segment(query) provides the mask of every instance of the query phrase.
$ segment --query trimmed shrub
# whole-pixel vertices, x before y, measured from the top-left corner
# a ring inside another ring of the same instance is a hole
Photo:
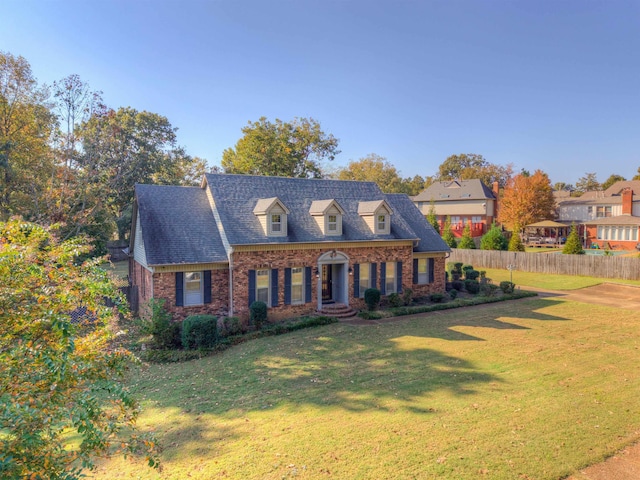
[[[165,299],[153,299],[148,303],[151,310],[151,317],[150,324],[148,329],[153,338],[155,347],[161,349],[179,349],[181,346],[181,323],[173,321],[172,315],[164,309]]]
[[[453,289],[448,292],[449,296],[452,300],[454,300],[456,299],[458,294],[458,290],[454,289]]]
[[[520,227],[516,225],[513,231],[510,239],[508,245],[508,251],[519,252],[525,252],[525,247],[521,240],[520,233]]]
[[[504,236],[501,230],[494,222],[488,232],[481,237],[480,246],[481,250],[507,250],[508,244],[507,240]]]
[[[222,331],[217,333],[219,337],[225,337],[237,335],[243,333],[242,323],[238,317],[228,317],[223,319],[222,324]]]
[[[466,276],[467,272],[474,269],[473,265],[469,264],[464,264],[461,268],[462,273]]]
[[[451,283],[453,289],[460,291],[464,288],[464,282],[460,280],[456,280]]]
[[[477,280],[480,275],[480,272],[474,269],[470,269],[472,270],[466,270],[465,273],[465,279],[472,280]]]
[[[259,301],[254,301],[250,306],[250,317],[251,323],[255,326],[256,330],[261,330],[263,325],[267,320],[267,306],[265,302]]]
[[[458,244],[457,249],[476,249],[475,243],[471,235],[471,230],[469,224],[464,227],[462,236]]]
[[[435,303],[439,303],[443,301],[444,297],[445,296],[441,293],[432,293],[429,298],[431,302]]]
[[[364,300],[369,310],[372,311],[376,310],[380,302],[380,297],[381,295],[379,290],[374,288],[367,288],[364,293]]]
[[[571,230],[562,251],[563,254],[585,254],[576,226],[572,224]]]
[[[479,290],[480,295],[487,297],[493,297],[499,288],[498,286],[490,283],[481,283],[480,286],[480,292]]]
[[[387,298],[389,304],[393,309],[402,305],[402,300],[400,296],[396,293],[391,293]]]
[[[515,288],[515,284],[509,281],[501,281],[499,287],[503,293],[508,294],[513,293]]]
[[[368,311],[363,311],[358,314],[358,316],[366,320],[375,320],[383,318],[381,313],[380,312]]]
[[[476,280],[466,279],[464,282],[464,286],[466,291],[472,294],[476,294],[478,293],[480,289],[480,285],[478,281]]]
[[[404,306],[405,305],[409,305],[412,303],[413,299],[413,293],[412,289],[408,288],[405,288],[402,294],[402,298]]]
[[[216,343],[218,339],[217,334],[217,317],[210,315],[191,315],[184,320],[182,326],[182,344],[185,349],[205,349],[212,348]]]

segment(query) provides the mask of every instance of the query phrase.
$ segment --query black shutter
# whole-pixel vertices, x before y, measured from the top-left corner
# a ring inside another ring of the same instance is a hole
[[[396,290],[398,294],[402,293],[402,262],[397,262],[397,286]]]
[[[272,269],[271,272],[271,307],[278,307],[278,269]]]
[[[383,262],[380,265],[380,291],[381,295],[386,295],[386,264],[387,263]]]
[[[291,303],[291,276],[292,278],[291,272],[291,268],[285,268],[284,273],[284,301],[285,305],[290,305]]]
[[[353,267],[353,276],[354,280],[353,287],[354,288],[353,292],[353,296],[354,298],[358,298],[359,296],[360,280],[359,278],[360,264],[354,264]]]
[[[419,263],[418,259],[414,259],[413,262],[413,284],[418,284],[419,280],[419,270],[418,263]]]
[[[177,306],[184,306],[184,272],[175,272],[175,304]]]
[[[249,270],[248,273],[248,302],[249,308],[254,301],[255,301],[256,297],[256,270]]]
[[[370,288],[376,288],[377,282],[377,264],[375,263],[371,263],[370,266]]]
[[[433,283],[434,281],[434,268],[435,262],[433,258],[429,258],[428,261],[428,273],[429,283]]]
[[[203,273],[203,279],[204,283],[203,288],[204,288],[203,293],[203,304],[210,304],[212,301],[212,291],[211,270],[205,270]]]
[[[310,267],[305,267],[305,303],[308,303],[312,301],[312,268]]]

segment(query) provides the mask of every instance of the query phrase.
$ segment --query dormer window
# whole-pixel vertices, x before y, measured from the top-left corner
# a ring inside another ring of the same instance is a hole
[[[371,201],[359,202],[358,207],[358,213],[363,219],[371,231],[373,233],[377,235],[388,235],[391,233],[390,224],[390,217],[393,212],[385,200],[378,200],[376,201]]]
[[[287,236],[287,218],[289,211],[286,207],[277,197],[266,199],[259,199],[254,208],[253,213],[258,217],[264,233],[270,237],[282,237]]]
[[[324,235],[329,236],[338,236],[342,235],[342,218],[344,214],[344,211],[338,203],[332,199],[325,200],[317,200],[313,201],[310,207],[309,212]]]
[[[388,215],[382,214],[377,216],[376,234],[377,233],[386,233],[388,229],[387,230]]]

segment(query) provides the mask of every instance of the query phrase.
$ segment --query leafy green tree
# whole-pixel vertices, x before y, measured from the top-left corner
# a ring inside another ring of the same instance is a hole
[[[470,224],[466,224],[463,230],[462,236],[458,244],[457,248],[462,249],[475,249],[476,247],[475,243],[471,235],[471,231]]]
[[[459,154],[449,156],[439,167],[437,177],[437,181],[480,179],[485,185],[491,186],[496,180],[500,186],[504,186],[513,173],[513,168],[511,164],[505,167],[490,163],[482,155],[476,154]]]
[[[339,154],[338,141],[333,135],[323,132],[319,123],[315,119],[296,118],[291,122],[284,122],[278,119],[273,123],[262,117],[256,122],[249,122],[242,130],[244,136],[237,141],[235,148],[224,149],[221,163],[225,173],[308,178],[319,178],[323,176],[321,163],[326,160],[331,161]]]
[[[634,180],[640,180],[640,167],[638,167],[637,172],[637,174],[631,179]]]
[[[390,164],[387,159],[374,153],[372,153],[356,161],[351,161],[348,166],[338,171],[337,178],[341,180],[346,180],[367,181],[376,183],[384,193],[399,193],[402,188],[402,180],[395,167]]]
[[[457,242],[455,236],[452,231],[451,226],[451,221],[449,216],[447,216],[445,222],[443,226],[443,231],[441,235],[446,244],[451,248],[457,248]]]
[[[508,251],[519,252],[525,252],[525,247],[521,240],[520,233],[520,226],[516,225],[513,230],[511,237],[508,244]]]
[[[601,187],[604,191],[605,190],[611,186],[619,181],[626,181],[626,178],[616,174],[613,174],[609,176],[609,177],[606,181],[602,183]]]
[[[507,250],[508,243],[501,230],[494,222],[489,230],[489,231],[482,236],[480,244],[480,248],[483,250]]]
[[[566,254],[585,254],[576,226],[572,224],[571,230],[566,242],[561,253]]]
[[[204,162],[200,159],[190,157],[176,142],[176,130],[164,116],[144,111],[140,112],[130,107],[107,111],[94,115],[77,130],[82,142],[83,155],[80,164],[85,173],[91,176],[101,191],[106,193],[104,200],[112,212],[113,221],[119,218],[133,201],[135,183],[145,183],[187,185],[191,184],[205,172]],[[119,237],[123,239],[128,230],[118,229]]]
[[[104,298],[110,298],[121,304],[123,300],[104,271],[98,268],[95,262],[77,264],[78,256],[87,252],[88,247],[78,238],[59,243],[54,231],[17,219],[0,224],[0,432],[0,478],[78,479],[84,469],[91,468],[95,457],[123,453],[141,453],[155,466],[155,445],[151,439],[140,435],[134,425],[139,411],[135,400],[120,382],[133,359],[130,353],[111,344],[113,323],[117,312],[105,305]],[[79,320],[72,320],[77,313]]]
[[[429,177],[424,178],[419,175],[415,175],[414,177],[410,178],[409,177],[401,179],[401,189],[398,193],[405,193],[410,196],[415,196],[417,195],[426,188],[433,183],[433,179]]]
[[[433,227],[438,234],[440,234],[440,228],[438,220],[435,209],[435,202],[432,200],[430,204],[429,210],[428,212],[427,219],[429,222]]]
[[[601,190],[601,185],[597,180],[596,173],[587,173],[576,182],[576,190],[579,192],[584,193],[588,191]]]
[[[553,190],[556,191],[571,191],[575,190],[575,188],[572,184],[568,184],[564,182],[556,182],[553,186]]]
[[[50,110],[49,93],[46,88],[39,87],[29,64],[24,58],[0,51],[0,214],[6,218],[10,215],[22,215],[32,218],[40,217],[47,181],[53,173],[53,158],[49,144],[49,140],[55,128],[56,120]]]

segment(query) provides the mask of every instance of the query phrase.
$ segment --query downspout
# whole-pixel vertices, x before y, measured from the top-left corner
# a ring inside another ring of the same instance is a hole
[[[229,309],[228,317],[232,317],[234,314],[233,291],[233,247],[229,247]]]

